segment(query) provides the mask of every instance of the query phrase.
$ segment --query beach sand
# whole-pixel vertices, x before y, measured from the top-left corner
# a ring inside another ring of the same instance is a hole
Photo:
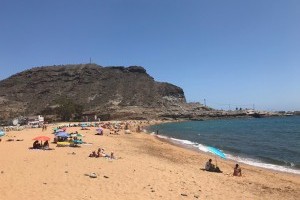
[[[93,144],[83,145],[79,148],[65,147],[58,147],[50,142],[50,147],[56,149],[51,151],[35,150],[29,150],[33,142],[32,138],[42,135],[48,136],[53,140],[52,128],[48,127],[47,132],[42,132],[41,128],[35,129],[26,129],[22,131],[12,131],[2,138],[0,145],[0,199],[7,200],[21,199],[26,200],[36,199],[59,200],[69,199],[76,200],[122,199],[126,200],[149,199],[271,199],[300,199],[300,175],[283,173],[245,165],[241,164],[243,177],[232,177],[233,168],[235,163],[226,160],[218,159],[218,164],[224,173],[212,173],[201,170],[209,158],[215,158],[212,155],[198,152],[170,144],[159,139],[155,136],[143,133],[138,133],[114,135],[110,135],[108,130],[104,130],[104,136],[97,136],[94,127],[83,131],[78,128],[68,128],[67,132],[77,131],[85,135],[84,141]],[[113,151],[117,159],[113,160],[105,158],[89,158],[88,156],[92,151],[96,151],[99,147],[104,148],[106,153]],[[91,173],[97,174],[97,178],[91,178],[87,175]],[[15,139],[8,143],[7,139]],[[23,139],[23,141],[16,141],[16,139]]]

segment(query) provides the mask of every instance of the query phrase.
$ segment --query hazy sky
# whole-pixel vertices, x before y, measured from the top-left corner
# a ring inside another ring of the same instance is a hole
[[[93,62],[103,66],[120,65],[124,66],[135,65],[143,66],[157,81],[170,82],[183,88],[188,101],[198,101],[203,102],[204,97],[210,107],[227,109],[237,107],[252,107],[253,103],[257,109],[280,110],[300,110],[300,0],[294,0],[179,0],[33,0],[0,0],[0,80],[4,79],[15,73],[37,66],[65,64],[88,63],[91,56]]]

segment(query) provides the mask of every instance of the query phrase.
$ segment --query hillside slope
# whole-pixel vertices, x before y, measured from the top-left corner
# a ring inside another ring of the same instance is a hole
[[[156,82],[151,76],[149,76],[144,68],[136,66],[126,67],[104,67],[94,64],[83,64],[81,65],[70,65],[39,67],[30,69],[16,74],[4,80],[0,81],[0,115],[2,119],[6,119],[16,117],[21,115],[25,116],[38,114],[47,108],[55,106],[55,103],[58,98],[63,96],[71,99],[78,104],[83,105],[85,114],[109,115],[110,119],[139,118],[147,119],[151,118],[172,117],[180,117],[185,118],[197,115],[208,109],[198,104],[187,104],[185,98],[183,90],[180,87],[167,83]]]

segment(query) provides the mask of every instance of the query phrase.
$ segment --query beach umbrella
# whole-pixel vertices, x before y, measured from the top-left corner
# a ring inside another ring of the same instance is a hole
[[[226,159],[226,155],[220,150],[214,147],[209,146],[208,148],[207,146],[208,151],[212,153],[217,156],[222,157],[220,158]],[[217,160],[215,157],[216,163],[216,167],[217,165]]]
[[[65,132],[60,132],[54,135],[58,136],[56,137],[61,137],[65,138],[69,137],[69,134]]]
[[[39,136],[32,139],[35,140],[42,141],[46,141],[50,140],[50,138],[46,136]]]
[[[220,150],[214,147],[209,146],[208,148],[207,146],[208,151],[224,159],[226,159],[226,157],[224,153]]]
[[[63,131],[58,131],[60,132],[56,132],[55,135],[62,134],[66,134],[64,133],[69,134],[67,132]]]

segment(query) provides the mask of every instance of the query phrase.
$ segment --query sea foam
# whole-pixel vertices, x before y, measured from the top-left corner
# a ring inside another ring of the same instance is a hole
[[[272,164],[265,163],[255,159],[237,156],[232,155],[228,153],[224,152],[224,153],[228,159],[241,163],[247,164],[252,166],[264,168],[273,170],[278,171],[292,173],[296,174],[300,174],[300,170],[297,170],[293,169],[283,166],[276,165]],[[163,139],[168,140],[173,143],[178,144],[189,147],[194,148],[203,152],[209,152],[207,146],[208,148],[208,146],[187,140],[179,139],[166,136],[162,135],[157,135],[153,133],[152,134],[152,135],[156,135],[159,138]]]

